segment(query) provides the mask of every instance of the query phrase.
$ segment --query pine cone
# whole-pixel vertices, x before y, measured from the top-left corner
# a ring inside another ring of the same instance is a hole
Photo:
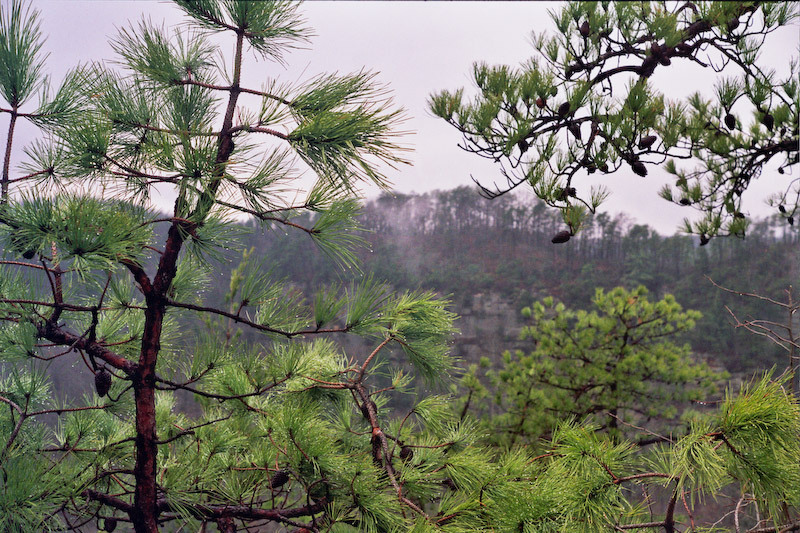
[[[644,164],[639,161],[634,161],[631,165],[633,172],[638,175],[643,177],[647,176],[648,171]]]
[[[409,461],[414,458],[413,457],[413,450],[411,447],[407,446],[402,446],[400,451],[399,456],[403,461]]]
[[[656,58],[660,57],[663,52],[663,50],[660,44],[655,41],[651,43],[651,50],[652,56],[656,57]]]
[[[555,244],[565,243],[565,242],[569,241],[572,235],[571,231],[567,230],[560,230],[550,241]]]
[[[657,138],[655,135],[649,135],[640,139],[638,146],[641,149],[648,149],[656,142]]]
[[[774,124],[774,118],[771,114],[767,113],[768,114],[765,114],[761,121],[764,125],[770,132],[773,130]]]
[[[112,378],[111,374],[104,368],[102,368],[94,375],[95,387],[97,394],[101,397],[106,396],[110,389]]]
[[[369,412],[368,407],[366,402],[360,406],[360,408],[361,412],[365,419],[369,420]],[[374,401],[370,400],[369,399],[369,403],[374,411],[377,412],[377,406]]]
[[[731,130],[735,129],[736,123],[735,117],[731,114],[727,114],[724,119],[726,127]]]
[[[271,479],[270,484],[271,489],[275,489],[279,488],[288,482],[290,478],[289,472],[284,469],[276,471],[273,475]]]
[[[381,456],[382,458],[382,444],[381,437],[382,433],[379,428],[373,428],[372,432],[371,441],[372,455],[373,461],[378,467],[382,466]]]
[[[655,56],[648,56],[643,62],[637,71],[640,76],[647,78],[652,75],[658,62]]]

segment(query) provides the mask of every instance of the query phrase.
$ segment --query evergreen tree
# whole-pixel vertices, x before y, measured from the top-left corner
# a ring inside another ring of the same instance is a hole
[[[511,457],[526,461],[517,480],[498,484],[490,494],[504,498],[507,504],[486,503],[491,522],[500,531],[600,531],[655,530],[671,533],[682,531],[790,531],[800,526],[800,407],[791,385],[794,377],[794,338],[784,346],[792,325],[756,320],[736,324],[775,339],[790,351],[789,367],[777,380],[769,373],[742,386],[737,397],[728,392],[723,400],[714,400],[715,385],[725,376],[691,360],[686,349],[668,339],[692,326],[699,313],[682,310],[671,296],[650,304],[643,287],[630,291],[618,288],[606,293],[598,288],[594,300],[595,312],[572,311],[548,298],[522,311],[531,324],[522,329],[522,339],[535,341],[531,353],[504,354],[502,369],[488,371],[489,385],[479,378],[479,367],[489,367],[488,358],[470,368],[460,383],[465,400],[454,405],[463,421],[479,412],[486,443]],[[731,502],[712,511],[706,505],[708,495],[717,500],[723,495]],[[703,399],[683,414],[681,425],[675,423],[679,409],[693,399]],[[790,294],[788,303],[770,301],[788,310],[794,309]]]
[[[393,530],[420,519],[435,520],[420,506],[440,490],[446,451],[458,459],[469,432],[441,421],[436,397],[415,405],[402,424],[389,416],[389,395],[410,388],[410,373],[385,367],[392,347],[405,353],[414,373],[432,382],[445,378],[451,366],[447,345],[453,318],[444,300],[427,293],[392,294],[369,277],[344,289],[334,287],[306,297],[269,273],[269,265],[247,260],[233,274],[227,308],[205,303],[203,288],[230,267],[220,252],[236,245],[234,213],[301,232],[343,266],[354,266],[354,250],[361,242],[356,223],[359,182],[388,185],[377,165],[405,162],[394,139],[401,116],[370,72],[320,76],[296,87],[266,79],[261,89],[241,86],[242,72],[250,66],[245,50],[260,60],[281,61],[285,50],[306,42],[309,33],[293,2],[179,1],[191,28],[173,34],[147,20],[123,29],[113,43],[121,68],[116,71],[97,64],[73,72],[52,100],[45,90],[38,107],[28,114],[20,110],[45,83],[37,14],[16,0],[2,13],[1,88],[12,120],[3,169],[8,170],[16,118],[25,117],[44,128],[43,140],[28,148],[30,172],[17,178],[3,175],[2,240],[11,257],[0,264],[0,353],[5,362],[0,398],[7,408],[0,422],[2,483],[0,528],[7,531],[76,530],[94,519],[108,532],[124,521],[139,533],[215,522],[221,531],[268,522],[309,529]],[[85,366],[95,394],[51,398],[46,363],[62,357]],[[257,343],[220,328],[194,335],[198,316],[216,317],[263,335]],[[332,334],[357,334],[373,341],[373,352],[344,354],[329,338]],[[173,188],[176,198],[173,211],[165,216],[146,207],[156,186]],[[297,182],[296,155],[318,175],[318,182],[302,197]],[[194,416],[176,407],[177,392],[187,392],[200,411]],[[425,446],[421,468],[403,462],[418,443]],[[48,415],[58,416],[55,428],[39,422]],[[311,213],[307,227],[296,222],[303,212]],[[219,60],[230,45],[233,56]]]
[[[797,402],[777,384],[764,379],[743,386],[736,399],[727,396],[717,412],[704,421],[695,423],[688,434],[677,440],[670,440],[651,449],[638,447],[627,441],[615,442],[600,435],[593,426],[562,425],[557,428],[545,451],[527,460],[527,479],[507,485],[493,494],[507,498],[506,505],[490,507],[495,522],[501,531],[572,531],[585,532],[608,531],[662,531],[669,533],[688,531],[716,532],[745,530],[772,533],[797,529],[800,473],[797,439],[800,417]],[[727,516],[710,518],[698,516],[705,500],[737,485],[739,491]],[[664,489],[667,495],[663,504],[654,496]],[[768,421],[763,416],[776,416]]]
[[[700,234],[701,245],[717,234],[744,235],[748,221],[742,210],[742,196],[769,162],[777,162],[780,175],[798,163],[798,84],[797,57],[787,58],[791,73],[784,80],[759,63],[759,48],[772,33],[798,19],[797,2],[581,2],[576,0],[552,13],[557,32],[533,34],[535,56],[519,68],[475,64],[473,76],[479,92],[472,101],[465,101],[463,90],[441,92],[431,97],[430,108],[462,133],[466,150],[501,163],[506,184],[480,187],[483,194],[492,199],[526,183],[549,205],[560,210],[567,228],[558,233],[552,242],[565,242],[579,230],[588,212],[593,214],[608,193],[604,187],[586,184],[586,174],[624,172],[646,177],[651,165],[661,165],[675,177],[674,187],[666,187],[661,193],[666,200],[698,209],[705,216],[696,222],[685,221],[683,230]],[[680,62],[690,63],[725,73],[715,85],[713,96],[696,93],[684,100],[672,100],[650,81],[652,75]],[[794,179],[787,189],[774,194],[773,205],[790,226],[800,211],[798,181]],[[689,158],[689,165],[675,163]]]
[[[550,297],[521,310],[527,321],[520,334],[521,340],[533,343],[531,351],[504,352],[501,368],[489,372],[491,394],[501,413],[487,420],[492,441],[506,446],[521,443],[535,444],[542,436],[550,434],[564,420],[588,421],[615,438],[625,435],[651,440],[653,429],[663,429],[665,420],[674,428],[679,408],[690,401],[710,398],[725,375],[711,370],[706,364],[693,361],[688,346],[676,344],[672,339],[693,327],[700,314],[695,311],[684,311],[670,294],[655,303],[648,300],[646,289],[641,286],[631,292],[619,287],[610,291],[596,290],[591,311],[572,310]],[[464,382],[468,387],[480,392],[480,386],[470,377]],[[643,434],[632,428],[646,427],[652,432]]]

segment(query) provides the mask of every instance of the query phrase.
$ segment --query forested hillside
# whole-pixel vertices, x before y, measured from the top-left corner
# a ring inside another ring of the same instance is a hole
[[[518,330],[519,310],[536,299],[551,295],[571,307],[587,308],[596,288],[645,286],[655,297],[671,292],[685,308],[703,312],[696,328],[686,335],[695,352],[708,355],[716,363],[734,372],[783,364],[778,348],[764,339],[734,328],[726,306],[740,317],[782,319],[768,304],[730,294],[715,287],[708,279],[730,289],[778,297],[800,278],[800,232],[779,218],[756,221],[750,226],[746,239],[720,238],[701,248],[696,237],[682,235],[664,236],[621,215],[613,216],[602,213],[590,219],[584,229],[566,245],[553,245],[549,240],[560,228],[560,216],[528,198],[506,196],[491,200],[484,199],[467,187],[418,195],[385,195],[368,202],[361,217],[366,242],[360,253],[362,272],[388,282],[398,289],[432,289],[452,298],[463,334],[455,339],[455,353],[475,357],[475,329],[483,346],[512,346]],[[349,281],[321,251],[302,245],[304,235],[286,239],[281,228],[279,237],[270,231],[250,235],[246,243],[256,251],[268,250],[276,273],[307,289],[336,281]],[[228,285],[221,283],[211,289],[221,298]],[[480,355],[499,357],[500,351]]]

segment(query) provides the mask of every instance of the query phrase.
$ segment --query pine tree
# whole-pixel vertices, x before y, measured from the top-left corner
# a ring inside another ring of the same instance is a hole
[[[79,529],[92,520],[108,531],[124,522],[140,533],[215,522],[220,531],[272,522],[300,529],[393,530],[420,519],[435,520],[420,506],[443,488],[445,452],[457,458],[470,432],[442,420],[436,397],[426,398],[397,420],[389,415],[392,394],[410,390],[417,375],[431,382],[446,378],[451,366],[447,344],[454,320],[445,300],[424,292],[393,294],[371,278],[344,288],[333,287],[307,297],[270,273],[268,264],[246,259],[233,273],[227,309],[204,301],[203,288],[230,270],[220,251],[236,246],[236,214],[245,214],[268,226],[300,231],[344,267],[354,267],[354,250],[361,242],[356,221],[360,182],[388,186],[380,165],[405,163],[396,138],[402,115],[370,72],[322,75],[296,87],[267,79],[260,89],[242,86],[242,74],[252,59],[282,62],[284,51],[307,42],[309,33],[294,2],[179,1],[190,27],[172,33],[147,20],[122,29],[113,44],[121,68],[93,65],[73,71],[52,99],[44,89],[37,109],[20,111],[45,84],[37,13],[15,0],[2,14],[1,86],[11,119],[3,176],[2,240],[9,257],[0,264],[0,353],[5,364],[0,399],[6,406],[2,419],[2,529],[25,531]],[[58,357],[86,366],[95,394],[52,399],[45,367]],[[29,172],[15,179],[9,176],[12,137],[18,117],[42,126],[43,138],[27,149]],[[372,353],[343,354],[331,335],[359,334],[375,343]],[[171,188],[177,196],[171,214],[156,213],[147,204],[156,187]],[[201,330],[203,316],[259,333],[261,338]],[[297,157],[319,177],[304,197],[299,189]],[[178,392],[188,393],[200,412],[194,416],[176,406]],[[406,354],[403,370],[386,366],[392,351]],[[310,226],[298,225],[296,215],[311,212]],[[420,468],[407,461],[419,444]],[[54,429],[39,421],[47,415],[58,416]]]
[[[556,429],[545,452],[527,459],[525,477],[520,482],[507,484],[492,495],[506,498],[507,505],[489,506],[500,531],[662,531],[669,533],[688,531],[755,531],[766,533],[796,530],[800,525],[797,510],[800,503],[800,448],[797,441],[800,417],[797,401],[768,376],[743,386],[736,398],[729,396],[722,402],[718,411],[702,422],[697,422],[684,437],[648,448],[640,448],[627,441],[616,442],[599,434],[594,426],[563,424]],[[724,490],[735,487],[738,493],[727,514],[710,519],[697,516],[709,497],[717,498]],[[667,494],[663,504],[655,496],[660,490]]]
[[[674,187],[665,187],[661,196],[679,205],[692,206],[704,214],[697,222],[684,221],[683,230],[700,235],[700,244],[706,244],[713,235],[745,235],[748,221],[742,209],[742,197],[753,181],[760,179],[767,163],[777,163],[780,175],[798,163],[798,84],[797,57],[787,58],[791,73],[784,80],[759,63],[759,48],[773,32],[798,20],[798,5],[792,2],[573,2],[552,13],[556,32],[533,34],[534,56],[519,68],[475,64],[473,75],[479,93],[467,103],[463,91],[443,91],[430,97],[431,110],[461,132],[467,151],[500,162],[506,184],[480,187],[482,194],[491,199],[528,183],[538,197],[560,211],[567,228],[556,235],[553,242],[566,242],[609,194],[605,187],[585,183],[597,178],[591,174],[631,173],[645,177],[652,165],[661,165],[675,177]],[[711,95],[696,93],[684,100],[670,99],[650,79],[681,61],[722,72]],[[800,209],[796,179],[770,200],[787,223],[792,225]]]
[[[730,388],[722,400],[716,398],[715,385],[725,376],[689,359],[686,348],[671,342],[671,337],[692,326],[699,313],[683,311],[671,296],[650,304],[642,287],[635,290],[596,291],[593,311],[573,311],[547,298],[522,311],[531,323],[523,328],[520,338],[534,342],[530,353],[503,354],[502,368],[488,371],[489,381],[480,379],[478,365],[473,365],[460,382],[465,400],[453,404],[462,421],[479,412],[484,442],[496,449],[499,464],[505,461],[507,477],[495,481],[484,502],[489,523],[499,531],[730,531],[789,532],[800,527],[800,405],[792,390],[794,360],[777,380],[770,371],[745,383],[735,395]],[[736,325],[782,337],[792,326],[753,320]],[[698,401],[677,420],[674,416],[693,399]]]
[[[486,421],[493,442],[507,446],[522,443],[535,445],[542,436],[549,436],[563,421],[572,420],[591,423],[613,438],[637,437],[645,442],[653,441],[654,431],[677,428],[680,408],[693,400],[705,400],[713,397],[717,387],[727,376],[724,372],[715,372],[705,364],[693,360],[688,345],[675,343],[676,337],[693,328],[701,313],[690,310],[684,311],[670,294],[656,302],[649,301],[646,289],[642,286],[630,291],[618,287],[610,291],[596,290],[590,311],[573,310],[549,297],[521,310],[527,322],[520,333],[521,340],[532,345],[530,351],[504,352],[500,368],[489,371],[491,395],[500,412]],[[473,377],[467,377],[465,383],[467,389],[480,390]]]

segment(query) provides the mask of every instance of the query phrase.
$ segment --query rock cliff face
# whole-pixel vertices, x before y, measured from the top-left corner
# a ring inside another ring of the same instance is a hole
[[[456,324],[461,332],[454,338],[453,355],[463,360],[464,366],[471,363],[477,363],[483,355],[494,360],[506,350],[520,349],[524,348],[524,343],[518,340],[519,334],[522,326],[520,313],[512,303],[495,293],[476,293],[467,300],[462,308],[456,310],[460,317]]]

